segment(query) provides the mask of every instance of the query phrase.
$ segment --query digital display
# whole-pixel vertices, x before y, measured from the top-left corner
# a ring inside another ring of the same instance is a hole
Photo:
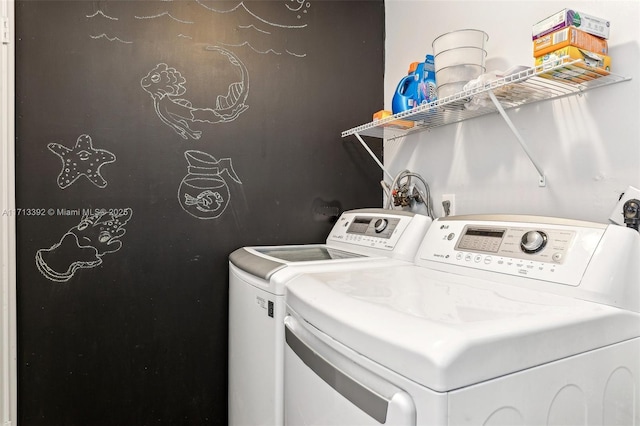
[[[506,231],[504,229],[486,228],[467,228],[466,230],[458,242],[456,249],[496,253],[498,252],[501,243]]]
[[[350,226],[347,231],[348,233],[365,234],[369,226],[371,219],[367,218],[356,217],[352,222]]]
[[[353,223],[357,223],[364,224],[368,225],[369,224],[371,220],[370,218],[366,218],[356,217],[353,221]]]
[[[502,238],[504,235],[505,230],[497,230],[477,229],[468,229],[465,235],[474,236],[485,237]]]

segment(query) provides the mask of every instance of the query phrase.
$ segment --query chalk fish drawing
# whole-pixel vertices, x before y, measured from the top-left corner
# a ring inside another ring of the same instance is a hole
[[[248,72],[244,64],[234,55],[226,49],[216,46],[209,46],[205,49],[212,51],[217,51],[226,56],[231,64],[239,69],[241,73],[241,79],[229,85],[227,94],[217,96],[215,108],[199,108],[193,107],[190,101],[179,97],[186,93],[186,80],[180,72],[164,63],[160,63],[141,80],[141,86],[152,97],[154,104],[154,108],[161,121],[170,127],[184,139],[197,139],[201,138],[201,132],[192,130],[187,123],[192,122],[218,123],[234,121],[240,114],[250,107],[245,104],[249,89],[249,81]]]
[[[38,269],[45,278],[57,282],[65,282],[72,278],[77,270],[83,268],[93,268],[102,264],[104,255],[118,251],[122,246],[121,238],[126,232],[125,226],[132,217],[132,208],[109,210],[97,210],[93,213],[84,213],[78,225],[66,232],[59,241],[49,248],[38,250],[35,257],[35,262]]]
[[[219,160],[207,153],[195,150],[189,150],[185,152],[185,157],[188,163],[188,173],[182,181],[178,190],[178,199],[184,211],[199,219],[211,219],[219,217],[226,209],[230,200],[230,193],[228,185],[223,176],[225,174],[238,184],[242,183],[233,168],[231,158],[224,158]]]
[[[78,136],[75,146],[73,148],[69,148],[58,143],[52,143],[48,144],[48,149],[55,154],[58,155],[62,162],[62,169],[57,179],[57,184],[61,189],[65,189],[82,176],[87,177],[92,183],[100,188],[106,187],[107,183],[99,171],[106,164],[116,162],[116,156],[107,150],[94,148],[91,137],[86,134]]]

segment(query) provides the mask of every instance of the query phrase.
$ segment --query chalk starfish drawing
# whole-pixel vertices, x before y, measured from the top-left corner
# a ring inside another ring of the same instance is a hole
[[[78,225],[70,229],[63,235],[59,241],[49,248],[38,250],[35,257],[36,266],[43,276],[52,281],[59,282],[65,282],[72,278],[77,270],[83,268],[93,268],[102,264],[104,255],[118,251],[122,246],[121,238],[126,232],[125,226],[132,217],[132,208],[110,210],[97,210],[92,213],[88,212],[83,215]]]
[[[230,200],[230,193],[228,185],[222,176],[225,174],[238,184],[242,183],[233,168],[231,158],[224,158],[219,160],[207,153],[195,150],[185,151],[185,157],[188,163],[188,174],[182,181],[178,190],[178,199],[184,211],[199,219],[211,219],[219,217],[226,209]]]
[[[184,139],[197,139],[201,138],[201,132],[192,130],[187,122],[202,122],[211,123],[230,122],[234,120],[250,106],[245,104],[249,89],[249,81],[248,72],[245,66],[239,59],[226,49],[216,46],[208,46],[206,50],[219,52],[226,56],[231,64],[239,69],[241,74],[240,80],[229,85],[227,94],[217,96],[214,108],[194,108],[189,100],[178,98],[186,93],[186,80],[180,72],[164,63],[160,63],[141,80],[141,85],[144,90],[149,93],[154,103],[154,108],[161,121],[169,126]]]
[[[86,177],[94,184],[100,188],[106,187],[107,183],[100,172],[101,167],[106,164],[116,162],[116,156],[107,150],[94,148],[91,137],[87,134],[83,134],[77,138],[76,144],[73,148],[69,148],[58,143],[52,143],[48,144],[48,149],[55,154],[59,156],[62,162],[62,169],[57,179],[57,184],[61,189],[65,189],[82,176]]]

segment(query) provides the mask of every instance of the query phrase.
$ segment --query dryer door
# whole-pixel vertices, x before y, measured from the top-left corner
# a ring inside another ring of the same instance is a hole
[[[316,337],[295,318],[288,315],[285,319],[285,424],[298,426],[322,424],[328,426],[392,424],[402,426],[414,426],[416,422],[416,410],[413,400],[406,392],[346,357]]]

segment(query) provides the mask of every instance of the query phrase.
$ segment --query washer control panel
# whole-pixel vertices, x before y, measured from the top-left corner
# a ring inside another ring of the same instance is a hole
[[[357,215],[343,215],[330,234],[327,241],[340,241],[356,245],[372,247],[389,250],[392,250],[397,243],[401,234],[407,226],[411,219],[408,217],[397,217],[376,215],[361,214]]]
[[[363,209],[344,212],[334,226],[327,239],[327,244],[338,243],[342,245],[355,246],[387,251],[414,251],[410,258],[414,258],[418,248],[430,223],[431,219],[401,211],[395,212],[389,210],[375,209]]]
[[[491,216],[464,216],[438,219],[430,226],[420,250],[419,262],[430,261],[494,272],[570,285],[578,285],[607,225],[564,219],[509,215],[493,215]],[[524,222],[531,219],[538,222]]]

